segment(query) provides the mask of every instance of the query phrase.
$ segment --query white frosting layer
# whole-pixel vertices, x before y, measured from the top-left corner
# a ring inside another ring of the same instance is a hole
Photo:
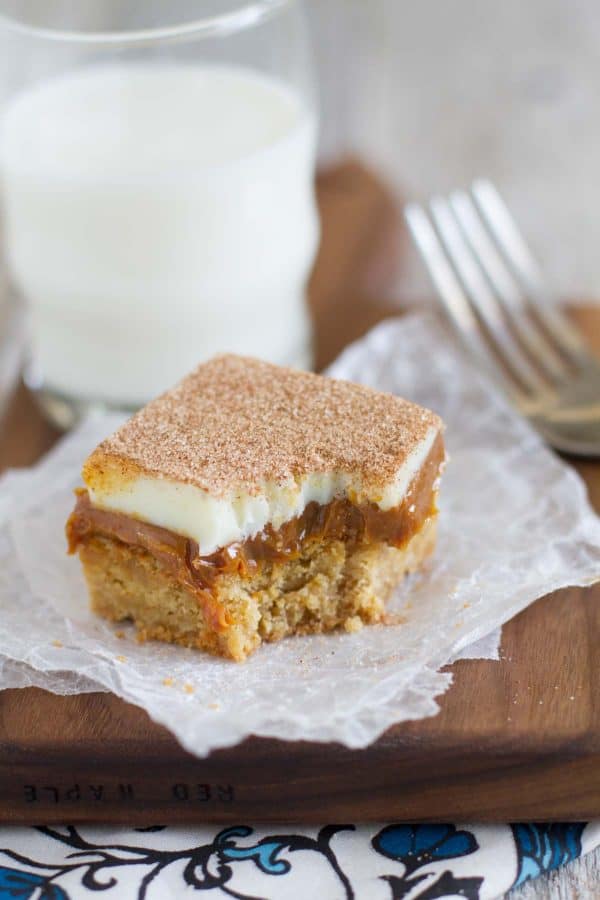
[[[424,439],[409,455],[393,479],[376,493],[365,489],[358,478],[349,473],[337,472],[312,474],[286,484],[269,482],[256,494],[241,493],[227,498],[216,498],[194,485],[141,475],[108,490],[89,490],[91,502],[94,506],[128,515],[197,540],[201,555],[207,555],[224,546],[253,536],[270,523],[276,530],[287,521],[300,515],[311,501],[324,505],[336,498],[348,497],[357,502],[372,502],[384,511],[399,505],[403,500],[413,478],[426,460],[438,432],[436,428],[431,428]]]

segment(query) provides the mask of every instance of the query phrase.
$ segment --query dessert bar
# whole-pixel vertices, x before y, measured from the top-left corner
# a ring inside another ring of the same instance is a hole
[[[70,551],[79,551],[94,610],[111,621],[134,620],[140,638],[175,642],[241,661],[264,641],[343,628],[349,631],[383,620],[386,599],[406,573],[417,569],[434,549],[437,493],[444,456],[441,421],[435,414],[408,401],[347,382],[283,368],[244,357],[224,355],[203,364],[171,390],[149,404],[93,451],[83,467],[84,483],[67,526]]]

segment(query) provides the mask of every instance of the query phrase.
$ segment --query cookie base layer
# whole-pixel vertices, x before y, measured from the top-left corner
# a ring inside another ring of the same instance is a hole
[[[403,548],[399,549],[383,544],[350,545],[340,541],[309,543],[300,556],[290,560],[265,563],[257,574],[249,578],[228,574],[218,579],[213,591],[228,624],[218,627],[206,618],[196,595],[180,583],[146,550],[103,536],[92,537],[79,547],[79,551],[94,611],[112,621],[133,620],[141,640],[155,639],[200,649],[216,655],[242,661],[263,642],[275,641],[287,636],[329,632],[341,627],[349,631],[383,620],[386,599],[405,574],[416,570],[435,548],[436,519],[431,517]]]

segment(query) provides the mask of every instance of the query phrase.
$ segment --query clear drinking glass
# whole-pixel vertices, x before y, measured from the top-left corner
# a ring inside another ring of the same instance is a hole
[[[310,367],[311,337],[304,291],[319,239],[314,190],[316,115],[312,65],[301,0],[197,0],[193,3],[92,0],[71,4],[66,22],[50,12],[65,5],[39,3],[40,18],[24,21],[0,0],[0,168],[3,214],[3,244],[12,284],[28,309],[31,354],[25,377],[54,421],[67,427],[87,408],[98,405],[128,409],[140,406],[217,351],[246,353],[279,363]]]

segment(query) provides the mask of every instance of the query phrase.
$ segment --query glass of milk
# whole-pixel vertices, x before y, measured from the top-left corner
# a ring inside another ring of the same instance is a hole
[[[39,2],[39,19],[0,18],[0,180],[3,216],[1,239],[12,284],[26,305],[30,326],[31,357],[25,376],[54,422],[66,428],[90,407],[136,408],[167,388],[203,360],[219,352],[236,352],[302,368],[311,366],[311,335],[305,300],[306,284],[317,248],[319,231],[314,192],[316,114],[310,55],[300,0],[195,0],[191,2],[83,0],[74,5],[77,21],[48,17],[66,4]]]

